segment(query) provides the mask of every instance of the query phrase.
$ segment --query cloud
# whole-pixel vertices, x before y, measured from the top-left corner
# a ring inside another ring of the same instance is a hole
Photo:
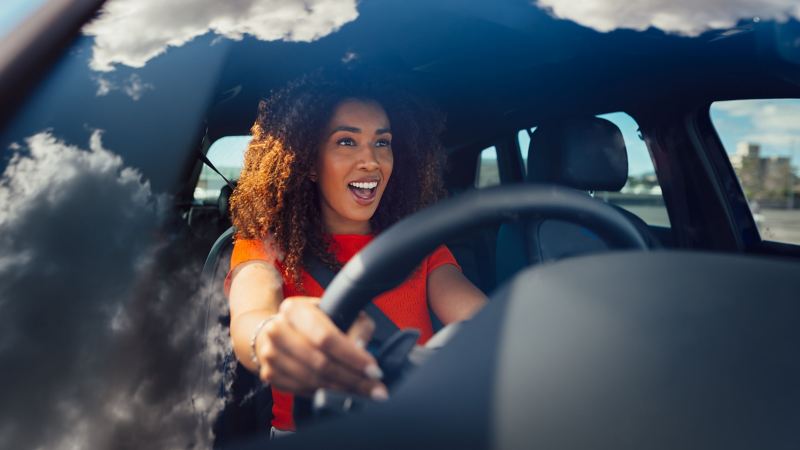
[[[184,247],[159,231],[167,210],[168,198],[152,192],[149,184],[137,170],[125,166],[121,158],[102,146],[102,131],[93,131],[86,149],[59,140],[51,131],[43,131],[12,147],[13,154],[0,180],[0,368],[0,448],[201,448],[209,446],[211,438],[209,419],[222,406],[218,393],[221,374],[213,370],[220,355],[229,351],[226,334],[219,325],[206,328],[207,317],[217,318],[221,303],[206,304],[207,292],[196,288],[200,262],[185,261]],[[165,273],[164,267],[180,268]]]
[[[742,100],[715,102],[711,108],[713,122],[723,140],[730,139],[727,150],[731,152],[735,150],[735,143],[742,142],[756,143],[762,146],[762,155],[792,156],[795,165],[800,161],[800,100],[794,99],[765,99],[761,100]]]
[[[106,76],[99,76],[95,79],[98,86],[96,93],[97,96],[104,96],[114,91],[120,90],[135,101],[139,101],[146,91],[154,90],[156,88],[150,83],[146,83],[142,81],[140,75],[133,73],[119,85]]]
[[[168,47],[179,47],[197,37],[210,32],[235,40],[242,39],[246,34],[265,41],[280,40],[310,42],[332,33],[358,16],[355,0],[243,0],[234,2],[211,0],[116,0],[105,5],[98,19],[86,26],[82,32],[95,38],[90,66],[93,70],[106,72],[114,70],[115,63],[137,68],[142,67],[151,59],[165,52]]]
[[[588,0],[584,1],[562,0],[535,0],[536,4],[551,11],[557,17],[571,20],[583,25],[604,32],[620,29],[644,30],[653,26],[666,32],[690,36],[695,36],[711,29],[723,29],[733,27],[739,20],[754,18],[784,21],[792,17],[800,19],[800,4],[795,0],[709,0],[705,1],[689,0]]]
[[[800,134],[800,100],[790,99],[765,99],[763,100],[742,100],[718,102],[714,103],[713,108],[727,113],[732,116],[747,119],[751,124],[753,134]]]

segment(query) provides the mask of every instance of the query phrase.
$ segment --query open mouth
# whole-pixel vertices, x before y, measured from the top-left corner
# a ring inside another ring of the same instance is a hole
[[[357,200],[369,201],[375,198],[377,191],[378,181],[365,181],[361,182],[352,182],[348,184],[348,187],[353,194]]]

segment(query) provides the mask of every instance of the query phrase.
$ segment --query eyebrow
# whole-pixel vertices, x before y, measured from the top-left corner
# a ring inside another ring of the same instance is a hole
[[[343,126],[338,126],[333,129],[329,135],[329,136],[339,131],[345,131],[355,133],[360,133],[363,131],[359,128],[350,126],[342,125]],[[379,134],[384,134],[391,133],[391,128],[381,128],[376,130],[376,134],[381,135]]]

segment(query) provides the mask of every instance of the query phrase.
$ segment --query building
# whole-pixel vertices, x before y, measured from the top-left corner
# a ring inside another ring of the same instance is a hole
[[[746,196],[749,200],[768,201],[789,200],[790,204],[794,193],[798,188],[798,177],[794,174],[790,158],[781,156],[762,157],[760,153],[761,148],[759,144],[748,142],[739,142],[736,153],[730,157],[731,163],[737,174]]]

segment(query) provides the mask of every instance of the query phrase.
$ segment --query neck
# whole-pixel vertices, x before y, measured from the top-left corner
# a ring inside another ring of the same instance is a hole
[[[338,235],[367,235],[371,233],[371,225],[369,221],[359,222],[361,221],[331,220],[324,220],[326,231],[331,234]]]

